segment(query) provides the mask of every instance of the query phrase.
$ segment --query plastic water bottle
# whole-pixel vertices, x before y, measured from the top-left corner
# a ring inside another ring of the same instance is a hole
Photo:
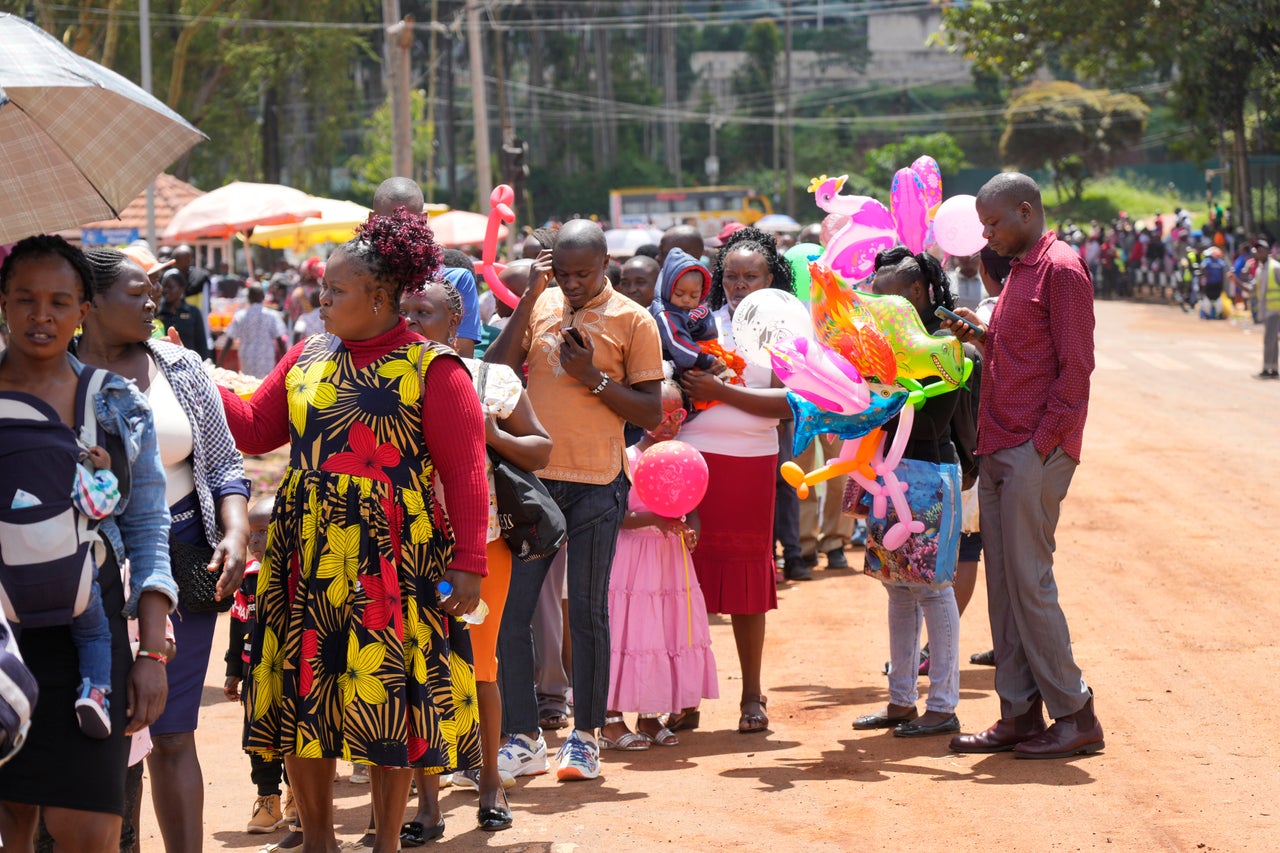
[[[481,599],[472,611],[457,618],[469,624],[482,624],[489,612],[489,606]],[[440,597],[440,602],[442,606],[449,598],[453,589],[451,583],[442,580],[437,586]]]

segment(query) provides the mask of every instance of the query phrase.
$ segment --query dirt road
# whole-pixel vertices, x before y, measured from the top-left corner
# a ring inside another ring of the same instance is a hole
[[[985,850],[1276,850],[1280,744],[1268,722],[1280,699],[1274,668],[1280,603],[1270,592],[1280,573],[1280,382],[1259,382],[1261,335],[1226,322],[1204,323],[1167,306],[1099,303],[1095,385],[1083,455],[1058,529],[1057,576],[1078,659],[1095,690],[1108,748],[1097,756],[1060,762],[949,754],[945,739],[905,740],[851,729],[850,720],[886,701],[886,598],[878,583],[851,571],[819,571],[814,582],[787,586],[769,623],[764,675],[772,724],[767,736],[736,735],[738,680],[728,623],[712,624],[723,699],[705,704],[701,731],[683,733],[680,747],[627,755],[606,752],[601,779],[565,785],[548,776],[522,780],[511,793],[515,827],[491,836],[475,830],[475,795],[446,791],[447,848],[550,852],[675,850],[842,851],[934,849]],[[240,709],[221,699],[221,650],[216,648],[198,734],[207,788],[205,826],[208,848],[255,849],[273,838],[242,833],[254,796],[247,759],[239,750]],[[962,625],[961,721],[967,731],[983,728],[999,715],[990,669],[968,665],[967,654],[991,647],[982,582]],[[338,783],[340,835],[354,839],[364,826],[367,787]],[[162,848],[148,804],[144,813],[144,848],[151,853]]]

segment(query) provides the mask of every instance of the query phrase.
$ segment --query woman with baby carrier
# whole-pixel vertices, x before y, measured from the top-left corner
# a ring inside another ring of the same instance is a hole
[[[239,585],[244,571],[248,534],[247,503],[251,484],[244,478],[243,462],[228,428],[216,388],[192,350],[151,338],[156,307],[155,294],[144,270],[120,251],[94,248],[84,253],[91,269],[91,307],[75,352],[85,364],[104,368],[131,380],[144,394],[153,412],[165,482],[164,501],[170,513],[169,552],[179,591],[179,605],[173,621],[178,654],[168,669],[168,701],[163,714],[150,729],[154,747],[147,759],[152,803],[167,850],[199,850],[203,839],[204,782],[194,739],[218,613],[199,578],[217,579],[213,599],[228,602]]]
[[[0,357],[0,454],[12,456],[15,443],[23,445],[22,458],[0,458],[0,569],[5,614],[19,635],[19,647],[41,691],[23,746],[0,770],[0,835],[7,850],[30,851],[40,813],[58,848],[96,853],[118,849],[130,735],[155,720],[165,708],[167,685],[163,650],[165,617],[177,601],[166,550],[169,526],[163,473],[152,414],[144,398],[119,376],[88,367],[67,353],[69,343],[90,310],[90,269],[83,254],[60,238],[40,235],[19,242],[0,267],[0,308],[11,330],[9,347]],[[97,612],[105,619],[109,684],[95,696],[85,689],[80,669],[90,651],[71,624]],[[83,478],[91,449],[113,476],[119,493],[102,519],[93,518],[90,484]],[[108,723],[93,731],[85,726],[91,715],[79,717],[86,700],[103,711]],[[140,648],[135,661],[126,633],[125,615],[139,620]],[[126,599],[119,566],[130,559],[132,594]],[[6,737],[0,755],[8,755],[14,738]],[[91,594],[96,564],[98,596]],[[41,583],[26,583],[36,573]]]

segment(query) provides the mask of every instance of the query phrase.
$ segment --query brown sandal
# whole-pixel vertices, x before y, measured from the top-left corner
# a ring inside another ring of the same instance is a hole
[[[698,728],[700,724],[700,709],[696,708],[688,710],[683,710],[669,714],[664,725],[673,732],[677,732],[687,730],[694,730]]]
[[[767,715],[767,698],[764,694],[751,697],[746,697],[740,703],[741,716],[739,721],[738,732],[744,734],[762,732],[767,730],[769,723],[769,719]],[[747,704],[755,703],[760,706],[761,713],[749,713],[745,711]]]

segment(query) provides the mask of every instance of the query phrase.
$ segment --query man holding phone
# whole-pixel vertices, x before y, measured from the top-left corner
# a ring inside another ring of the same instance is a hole
[[[1093,369],[1093,290],[1091,278],[1078,253],[1046,228],[1039,188],[1031,178],[1018,173],[1003,173],[990,180],[977,195],[977,209],[990,248],[1013,262],[989,326],[977,336],[967,323],[982,324],[977,315],[963,307],[957,312],[965,322],[943,321],[960,341],[975,341],[984,347],[983,390],[979,409],[980,501],[990,617],[996,660],[996,686],[1001,702],[1001,719],[982,733],[954,737],[950,748],[961,753],[1015,752],[1018,758],[1062,758],[1103,749],[1103,729],[1094,713],[1093,696],[1073,658],[1067,622],[1060,605],[1053,570],[1054,535],[1061,505],[1079,461]],[[1043,715],[1045,707],[1055,722],[1046,729]]]
[[[629,491],[622,430],[627,422],[652,430],[662,419],[661,390],[663,371],[658,327],[648,310],[613,290],[604,273],[609,260],[605,238],[598,224],[575,219],[561,227],[553,251],[542,251],[533,265],[526,290],[499,338],[488,349],[485,360],[510,365],[519,374],[528,363],[528,391],[534,410],[553,441],[551,460],[538,474],[565,515],[568,529],[567,586],[572,644],[575,726],[556,758],[556,774],[560,780],[594,779],[600,770],[596,730],[604,725],[609,681],[610,646],[607,599],[611,562]],[[553,557],[526,562],[516,559],[499,637],[500,678],[507,743],[499,753],[499,769],[514,777],[547,771],[546,746],[539,727],[531,627],[536,602]]]

